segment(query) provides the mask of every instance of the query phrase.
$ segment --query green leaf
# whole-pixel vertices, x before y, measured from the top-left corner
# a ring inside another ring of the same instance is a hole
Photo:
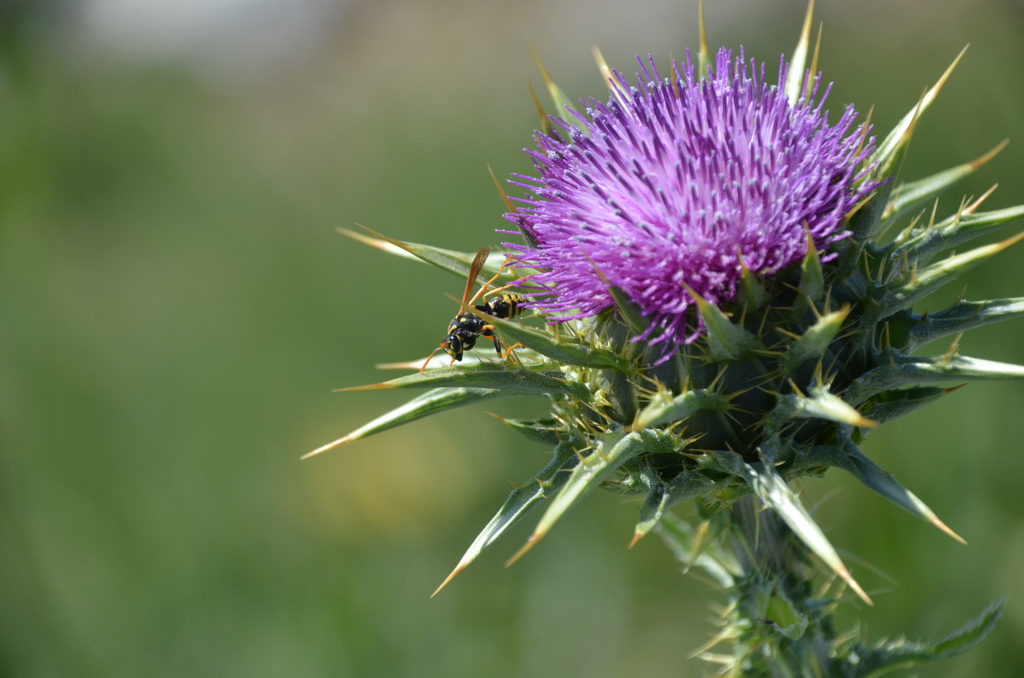
[[[663,348],[648,345],[645,350],[643,360],[647,367],[646,377],[653,382],[660,385],[660,389],[674,393],[678,393],[685,389],[686,373],[682,357],[676,352],[672,353],[669,357],[659,364],[651,364],[663,355]]]
[[[542,62],[539,56],[531,44],[527,41],[528,47],[541,74],[558,115],[563,120],[574,125],[586,133],[588,127],[574,115],[575,109],[571,101],[555,82]]]
[[[603,368],[611,368],[625,371],[629,369],[629,361],[623,356],[609,349],[603,348],[595,348],[587,344],[564,338],[557,340],[549,333],[515,322],[486,315],[485,320],[498,329],[500,334],[510,343],[521,343],[527,348],[558,362],[584,367]]]
[[[547,136],[558,140],[559,137],[553,126],[550,118],[544,109],[536,93],[529,76],[526,76],[527,84],[534,104],[539,116],[542,131]],[[511,214],[517,211],[514,204],[508,200],[503,189],[495,177],[495,183],[497,184],[502,195],[506,200],[506,204]],[[532,247],[536,247],[537,243],[534,241],[527,243]],[[525,236],[529,232],[521,229]],[[492,171],[492,177],[494,176]]]
[[[557,445],[567,433],[562,425],[554,419],[524,420],[509,419],[490,413],[494,417],[517,432],[532,440],[551,445]]]
[[[583,385],[570,379],[566,374],[556,370],[532,370],[523,368],[511,369],[499,364],[483,363],[459,368],[442,368],[404,376],[374,384],[338,389],[339,392],[346,392],[411,388],[426,388],[444,386],[486,388],[498,389],[512,395],[567,394],[588,402],[591,397],[589,390]]]
[[[888,363],[869,371],[851,383],[842,395],[846,402],[856,407],[872,396],[896,388],[933,382],[955,382],[1004,380],[1024,378],[1024,366],[977,359],[959,355],[931,357],[915,356],[906,356],[890,350],[883,355],[883,360]]]
[[[819,256],[812,236],[808,230],[807,235],[807,251],[801,263],[801,280],[799,286],[802,297],[816,303],[823,298],[825,290],[824,279]]]
[[[964,540],[941,521],[928,506],[896,480],[894,476],[880,467],[851,442],[847,442],[843,449],[851,465],[842,467],[858,478],[865,486],[914,515],[929,523],[961,543],[966,544]]]
[[[764,617],[772,622],[774,631],[785,637],[795,641],[803,637],[809,625],[809,618],[797,609],[781,589],[775,585],[768,600]]]
[[[705,300],[693,289],[683,283],[684,287],[697,304],[698,310],[705,325],[709,359],[713,362],[725,360],[734,360],[765,349],[758,338],[739,325],[734,323],[718,308]]]
[[[991,604],[975,619],[956,632],[934,643],[923,643],[898,640],[886,643],[862,653],[857,671],[854,675],[866,678],[875,678],[891,671],[946,659],[960,654],[973,648],[987,636],[1001,616],[1005,603],[1005,598]]]
[[[747,465],[740,455],[729,450],[706,450],[699,460],[698,465],[698,470],[704,472],[711,472],[707,475],[720,474],[742,478],[746,483]]]
[[[901,508],[934,526],[938,529],[961,543],[966,543],[963,539],[942,522],[928,506],[872,460],[861,452],[853,442],[848,442],[842,447],[818,445],[801,451],[793,464],[806,468],[825,466],[843,469],[858,479],[868,488]]]
[[[893,181],[888,181],[874,190],[865,202],[861,203],[859,209],[851,216],[848,226],[852,233],[854,242],[860,244],[869,239],[880,230],[879,225],[893,189]]]
[[[467,253],[449,250],[421,244],[403,242],[362,227],[376,237],[372,238],[362,234],[342,228],[337,229],[341,234],[385,252],[422,261],[452,273],[465,280],[476,253]],[[477,278],[480,283],[486,282],[499,271],[506,257],[499,253],[491,253]],[[501,279],[511,279],[511,272],[502,275]]]
[[[611,408],[607,413],[614,421],[623,426],[629,426],[636,418],[639,401],[637,394],[637,385],[634,381],[635,377],[623,371],[616,370],[607,374],[610,388],[607,395]]]
[[[936,339],[962,333],[978,327],[1024,316],[1024,297],[980,301],[960,301],[943,310],[921,316],[909,332],[909,350],[913,350]]]
[[[905,115],[896,126],[876,148],[875,152],[868,158],[867,165],[877,164],[884,169],[883,174],[888,174],[888,169],[892,167],[897,155],[904,149],[909,141],[910,134],[916,121],[933,102],[966,51],[966,46],[955,59],[932,88],[927,91],[915,107]]]
[[[731,555],[721,551],[713,544],[702,550],[697,549],[699,538],[692,526],[670,512],[666,512],[654,530],[663,540],[681,564],[687,569],[693,566],[698,566],[706,572],[724,589],[732,588],[735,583],[735,577],[742,574],[742,570]]]
[[[834,266],[836,279],[845,279],[857,270],[867,241],[879,230],[879,222],[892,190],[892,181],[887,181],[873,190],[869,197],[857,205],[849,219],[847,226],[851,232],[851,237],[836,243],[833,247],[839,254]]]
[[[971,214],[956,214],[929,228],[915,229],[910,238],[893,249],[890,258],[897,259],[905,254],[914,260],[924,260],[941,251],[955,247],[974,239],[996,231],[1013,221],[1024,217],[1024,204],[1013,207],[994,211]]]
[[[932,265],[919,269],[912,273],[910,279],[896,281],[884,287],[877,299],[877,305],[868,309],[864,315],[863,324],[869,327],[900,310],[908,308],[979,264],[1024,238],[1024,232],[1014,237],[998,243],[978,247],[960,254],[953,255]]]
[[[729,401],[723,396],[709,389],[695,389],[674,397],[661,393],[653,395],[648,405],[638,415],[632,426],[634,430],[642,429],[668,423],[681,421],[700,410],[717,411],[726,410]]]
[[[650,491],[640,511],[640,515],[630,548],[658,524],[668,507],[698,497],[705,496],[711,491],[719,488],[719,484],[710,479],[699,470],[678,474],[668,483],[657,482]]]
[[[303,455],[302,460],[339,446],[437,413],[457,408],[466,405],[512,394],[493,389],[471,388],[436,388],[411,400],[403,405],[375,419],[345,436]]]
[[[629,297],[623,289],[613,285],[609,285],[608,290],[613,299],[620,314],[634,335],[639,335],[646,331],[649,325],[649,321],[642,313],[640,309]]]
[[[638,520],[635,527],[633,538],[629,546],[630,548],[651,531],[661,519],[669,503],[669,495],[664,484],[658,483],[650,491],[640,509]]]
[[[592,51],[595,61],[609,91],[609,95],[615,99],[626,110],[628,106],[628,98],[623,92],[619,81],[612,69],[608,65],[602,54],[597,46],[593,46]]]
[[[705,80],[708,76],[708,69],[711,63],[710,55],[707,41],[706,30],[704,15],[704,5],[703,0],[699,0],[698,18],[699,22],[698,76],[699,81]],[[674,79],[679,77],[675,74]]]
[[[741,260],[741,285],[738,291],[737,300],[741,308],[744,307],[749,311],[756,311],[763,307],[769,298],[767,291],[764,286],[750,270],[746,266]]]
[[[571,470],[579,462],[574,441],[568,441],[557,444],[552,459],[545,468],[527,483],[512,492],[502,507],[479,534],[465,553],[455,568],[435,591],[432,596],[436,594],[480,555],[480,553],[520,520],[541,502],[553,493],[557,492],[569,479]]]
[[[869,400],[867,405],[861,409],[865,414],[880,425],[884,424],[911,413],[933,402],[939,398],[959,388],[923,387],[916,387],[883,392]]]
[[[758,471],[747,464],[744,475],[754,494],[760,498],[762,502],[774,509],[779,516],[800,540],[855,591],[860,598],[870,605],[872,601],[854,579],[834,549],[797,496],[789,487],[772,465],[762,463]]]
[[[887,206],[883,215],[883,220],[891,221],[910,211],[920,208],[929,203],[951,185],[974,172],[998,154],[1007,144],[1009,140],[1004,140],[994,148],[982,156],[974,160],[940,172],[920,180],[897,185],[893,192],[894,196]]]
[[[708,467],[702,465],[700,470],[686,472],[676,476],[668,483],[668,506],[674,505],[698,497],[706,495],[714,489],[718,489],[719,485],[702,472]]]
[[[821,317],[800,337],[791,342],[787,347],[779,362],[779,368],[783,376],[789,376],[809,360],[817,360],[821,358],[836,335],[840,330],[851,309],[850,304],[845,304],[841,309]]]
[[[817,418],[864,428],[874,428],[878,423],[868,419],[840,398],[823,388],[812,389],[811,397],[795,394],[780,395],[775,409],[768,416],[770,430],[780,431],[782,423],[798,418]]]
[[[790,61],[785,84],[785,93],[791,105],[796,107],[803,93],[804,81],[806,74],[806,61],[809,49],[810,34],[813,18],[814,1],[810,1],[806,12],[804,22],[798,42]]]
[[[672,450],[671,436],[650,430],[626,434],[608,434],[593,441],[594,449],[576,465],[564,487],[552,500],[527,543],[509,560],[509,564],[515,562],[545,536],[559,519],[584,496],[604,482],[622,464],[638,455],[651,452]]]

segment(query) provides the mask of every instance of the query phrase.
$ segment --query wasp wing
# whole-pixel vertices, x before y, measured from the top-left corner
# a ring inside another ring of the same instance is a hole
[[[469,273],[461,304],[464,308],[469,303],[472,290],[476,280],[482,269],[491,251],[490,246],[485,246],[480,249],[470,265]]]

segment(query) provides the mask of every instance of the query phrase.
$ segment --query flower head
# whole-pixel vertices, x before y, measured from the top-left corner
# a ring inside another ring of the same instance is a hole
[[[651,59],[634,88],[619,74],[609,103],[589,102],[589,119],[578,115],[586,132],[562,123],[563,135],[536,135],[539,151],[531,151],[540,178],[516,175],[516,182],[532,191],[520,211],[505,216],[522,228],[532,246],[514,246],[521,264],[546,270],[532,279],[545,286],[534,305],[561,320],[591,316],[613,305],[608,285],[620,287],[652,322],[643,338],[672,348],[695,339],[698,325],[686,317],[694,300],[687,288],[718,306],[734,298],[744,267],[759,276],[770,275],[798,260],[807,252],[808,232],[819,251],[848,234],[842,227],[846,213],[874,187],[861,180],[858,166],[872,149],[859,130],[849,133],[857,113],[849,106],[833,126],[822,108],[828,92],[817,98],[817,84],[808,100],[791,103],[780,86],[766,84],[764,67],[722,48],[713,74],[701,81],[688,56],[681,76],[675,63],[671,79],[660,79]],[[785,83],[788,65],[781,60],[778,83]]]

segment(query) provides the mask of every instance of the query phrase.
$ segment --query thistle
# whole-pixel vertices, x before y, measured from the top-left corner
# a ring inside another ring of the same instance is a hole
[[[509,287],[526,298],[540,324],[477,314],[506,344],[523,346],[502,361],[467,355],[465,362],[346,391],[405,388],[430,390],[307,457],[440,411],[504,396],[537,396],[551,403],[548,417],[530,421],[502,419],[510,427],[552,448],[551,460],[533,479],[514,490],[441,587],[534,508],[544,508],[533,534],[509,562],[521,557],[591,490],[600,487],[638,497],[639,515],[631,543],[655,530],[686,566],[703,568],[728,596],[719,633],[697,654],[735,676],[866,676],[950,656],[976,645],[997,621],[1002,604],[995,604],[962,630],[936,643],[894,641],[875,645],[836,628],[833,612],[852,595],[873,604],[793,489],[793,481],[839,467],[873,491],[962,542],[922,501],[860,450],[867,432],[941,398],[968,381],[1024,378],[1024,367],[960,356],[959,337],[972,328],[1024,315],[1024,298],[957,302],[931,313],[914,310],[934,292],[1024,236],[965,250],[965,245],[1024,215],[1024,207],[980,212],[986,194],[941,217],[931,203],[950,185],[979,168],[998,151],[924,179],[903,182],[897,174],[914,129],[961,57],[884,138],[850,106],[833,119],[825,108],[829,90],[816,72],[817,45],[808,70],[812,1],[794,57],[780,62],[776,81],[766,77],[767,67],[724,49],[711,59],[702,22],[698,57],[671,64],[666,78],[648,58],[634,81],[612,70],[596,55],[610,90],[607,101],[587,100],[579,113],[537,61],[559,114],[548,115],[534,96],[542,120],[533,156],[537,176],[513,175],[511,183],[528,191],[524,198],[504,198],[519,241],[473,268],[474,255],[345,231],[373,247],[425,261],[481,285],[483,298]],[[939,355],[916,355],[918,348],[946,336],[952,343]],[[686,522],[669,510],[681,502],[694,502],[696,519]]]

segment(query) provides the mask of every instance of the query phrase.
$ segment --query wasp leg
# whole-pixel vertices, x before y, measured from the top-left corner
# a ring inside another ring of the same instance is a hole
[[[491,325],[484,325],[481,329],[480,335],[492,339],[498,356],[503,358],[502,353],[502,347],[500,340],[495,332],[495,327]]]
[[[490,279],[483,287],[481,291],[484,299],[511,288],[516,287],[520,280],[515,280],[508,284],[492,290],[487,290],[490,284],[494,282],[508,266],[514,255],[509,255],[504,262],[495,276]]]
[[[513,353],[514,349],[519,348],[527,348],[523,343],[517,343],[507,348],[501,356],[502,360],[506,358]]]
[[[494,294],[495,291],[488,292],[488,287],[496,280],[500,277],[505,268],[507,268],[514,255],[508,255],[496,274],[482,286],[480,290],[467,302],[467,305],[472,304],[474,301],[482,296],[486,297],[489,295]],[[502,290],[506,289],[511,285],[508,285],[498,289]]]
[[[483,295],[485,299],[492,296],[511,288],[518,286],[518,280],[498,288],[496,288],[487,292]]]

